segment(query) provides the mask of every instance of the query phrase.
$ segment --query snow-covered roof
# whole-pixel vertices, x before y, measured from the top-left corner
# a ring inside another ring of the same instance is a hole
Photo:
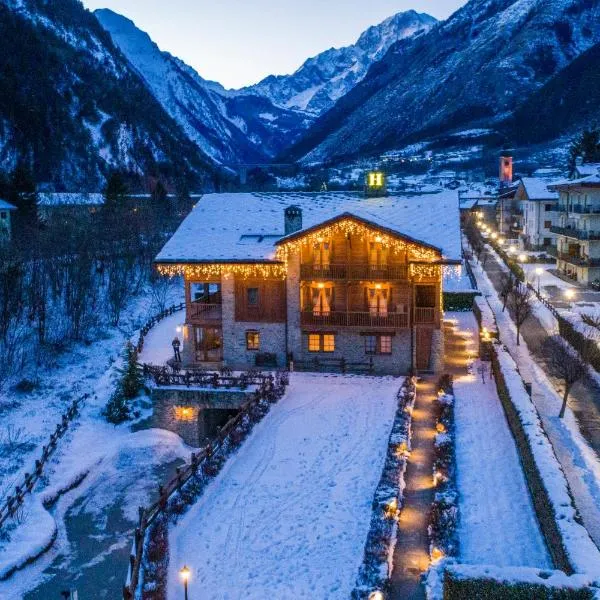
[[[561,188],[578,187],[596,187],[600,186],[600,170],[594,174],[573,179],[565,179],[553,182],[549,186],[550,189],[560,191]]]
[[[96,206],[104,204],[104,195],[101,193],[65,193],[43,192],[37,194],[38,200],[38,206],[54,207],[65,206]]]
[[[477,205],[479,199],[475,198],[463,198],[465,199],[460,199],[460,209],[465,210],[469,210],[473,208]]]
[[[540,178],[526,177],[522,177],[521,182],[529,200],[553,200],[558,199],[558,194],[556,191],[548,189],[548,182]]]
[[[3,210],[16,210],[16,207],[13,205],[9,203],[4,200],[0,199],[0,209]]]
[[[378,198],[365,198],[363,194],[350,192],[308,193],[230,193],[204,195],[155,259],[158,263],[168,263],[268,261],[274,259],[277,242],[284,237],[284,208],[293,205],[302,208],[303,230],[311,228],[342,215],[352,216],[439,249],[445,259],[460,260],[461,254],[458,197],[456,192],[445,191],[437,194],[417,195],[390,195]]]
[[[575,170],[578,176],[581,177],[598,174],[600,171],[600,163],[584,163],[580,165],[577,165]]]

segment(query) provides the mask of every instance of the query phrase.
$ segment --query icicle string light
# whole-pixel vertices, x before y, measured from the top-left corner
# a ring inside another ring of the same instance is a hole
[[[285,279],[287,272],[287,265],[276,263],[233,264],[225,263],[195,264],[177,263],[179,264],[161,264],[157,265],[158,273],[171,277],[179,275],[183,275],[188,279],[217,279],[223,276],[233,275],[247,279],[252,278],[263,279]]]
[[[288,256],[292,253],[300,251],[303,247],[314,244],[337,234],[351,235],[358,236],[362,239],[366,238],[372,241],[376,241],[395,254],[408,251],[408,260],[435,260],[440,258],[439,252],[412,242],[372,229],[357,221],[350,219],[342,219],[324,227],[306,234],[299,238],[284,243],[278,247],[276,257],[286,263]]]
[[[411,277],[416,281],[421,281],[424,279],[440,279],[442,266],[435,264],[430,265],[424,264],[409,264],[409,273]]]

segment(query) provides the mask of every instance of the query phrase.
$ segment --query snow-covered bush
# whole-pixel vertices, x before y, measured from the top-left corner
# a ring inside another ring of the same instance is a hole
[[[458,496],[456,482],[454,412],[454,399],[451,375],[443,375],[438,382],[438,396],[435,404],[437,433],[434,445],[433,479],[436,486],[436,491],[431,510],[428,531],[430,539],[430,554],[434,560],[442,556],[456,556],[458,552],[457,524],[458,518]]]
[[[373,590],[385,590],[388,585],[393,553],[396,541],[397,521],[403,503],[404,475],[410,448],[410,430],[413,407],[416,395],[415,380],[410,376],[404,382],[398,393],[398,406],[388,444],[388,450],[381,478],[374,495],[370,528],[365,546],[363,561],[360,568],[352,595],[353,600],[366,599]]]

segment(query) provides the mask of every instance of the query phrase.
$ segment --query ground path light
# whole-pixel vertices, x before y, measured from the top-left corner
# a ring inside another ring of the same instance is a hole
[[[537,276],[537,289],[538,297],[540,294],[540,282],[541,276],[543,273],[543,268],[539,267],[538,266],[535,270],[535,272]]]

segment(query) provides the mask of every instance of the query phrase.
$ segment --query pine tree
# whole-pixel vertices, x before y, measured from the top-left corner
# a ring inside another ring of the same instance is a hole
[[[123,206],[126,197],[128,193],[128,190],[125,178],[121,172],[117,171],[113,171],[108,177],[106,186],[104,191],[105,201],[105,206],[108,208],[120,206]]]
[[[109,422],[116,425],[121,423],[130,419],[130,409],[127,401],[123,393],[123,389],[119,386],[113,394],[107,404],[103,412],[103,414]]]
[[[36,185],[33,176],[29,168],[25,162],[20,161],[15,168],[10,179],[9,186],[8,201],[18,208],[15,217],[18,232],[38,225]]]
[[[581,157],[584,163],[593,163],[600,162],[600,128],[591,128],[583,131],[572,143],[569,150],[569,168],[572,172],[575,167],[577,158]]]
[[[137,351],[130,342],[126,345],[124,359],[125,357],[125,366],[122,372],[123,375],[121,383],[122,391],[125,398],[130,399],[135,398],[138,394],[142,387],[143,381],[138,365],[138,358]]]

